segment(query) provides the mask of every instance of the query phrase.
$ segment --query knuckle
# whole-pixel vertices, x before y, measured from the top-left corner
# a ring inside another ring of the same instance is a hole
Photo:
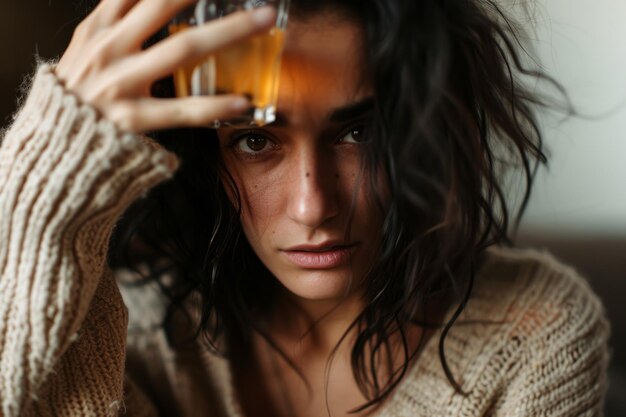
[[[196,49],[197,49],[192,43],[194,42],[178,42],[172,45],[171,51],[171,58],[172,62],[181,63],[181,64],[187,62],[197,54]]]
[[[117,82],[119,83],[114,83],[103,90],[103,97],[111,101],[115,101],[120,99],[124,97],[125,89],[121,85],[121,83]],[[123,104],[126,106],[128,104]]]
[[[98,47],[93,48],[88,59],[90,69],[93,71],[100,71],[106,68],[108,64],[108,57],[105,51]]]
[[[81,64],[91,72],[100,72],[109,66],[112,60],[113,54],[111,50],[111,42],[105,37],[100,36],[88,40],[83,38],[83,35],[78,35],[81,45],[78,49],[81,59]]]
[[[188,39],[181,39],[178,45],[176,45],[176,50],[179,58],[184,59],[193,55],[198,50],[197,46],[195,42],[195,37],[191,36],[191,32],[187,38]]]
[[[101,82],[96,88],[92,90],[93,92],[87,96],[87,101],[98,107],[104,107],[113,106],[111,113],[116,116],[123,115],[125,112],[127,104],[122,103],[120,99],[124,96],[120,87],[116,85],[109,85]]]
[[[104,35],[97,40],[98,41],[92,43],[89,47],[89,52],[88,61],[90,69],[101,72],[109,68],[116,62],[117,58],[114,48],[114,41],[110,36]]]
[[[179,113],[181,113],[180,117],[190,124],[190,125],[199,126],[204,124],[206,120],[206,114],[197,107],[185,111],[179,110]]]
[[[171,108],[169,112],[169,116],[173,122],[177,124],[181,124],[193,126],[200,124],[200,116],[198,106],[189,106],[185,104],[190,101],[186,100],[181,102],[176,102],[176,105]]]
[[[135,131],[139,123],[139,115],[135,107],[128,103],[116,103],[116,105],[109,108],[109,110],[105,116],[119,128],[125,131]]]
[[[90,32],[91,32],[90,25],[90,24],[86,18],[85,20],[81,21],[75,28],[73,34],[73,39],[81,41],[87,39]]]
[[[171,120],[175,123],[180,124],[187,124],[191,122],[191,113],[185,108],[184,104],[179,102],[175,102],[176,104],[169,109],[169,116]]]
[[[200,100],[195,104],[186,109],[184,112],[185,119],[191,124],[197,126],[205,126],[224,116],[224,112],[219,110],[219,106],[216,105],[215,100],[209,99],[207,100]]]
[[[84,40],[90,38],[97,30],[97,24],[96,19],[93,13],[83,19],[76,27],[74,31],[74,36],[80,39]]]

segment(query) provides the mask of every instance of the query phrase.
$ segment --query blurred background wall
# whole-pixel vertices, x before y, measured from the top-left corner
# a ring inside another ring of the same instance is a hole
[[[537,181],[538,185],[526,216],[526,226],[561,233],[626,237],[626,162],[626,24],[626,0],[596,0],[592,3],[584,0],[540,0],[535,11],[537,26],[535,46],[543,67],[565,86],[574,104],[585,118],[571,118],[561,124],[555,117],[543,116],[543,123],[549,149],[552,153],[549,170],[542,171]]]
[[[607,417],[617,417],[626,415],[626,253],[626,68],[626,0],[537,0],[530,4],[532,18],[520,13],[517,18],[537,27],[531,34],[532,44],[544,68],[565,86],[575,106],[584,116],[561,120],[558,114],[542,113],[542,124],[551,156],[549,170],[540,170],[534,192],[519,233],[518,245],[546,248],[582,272],[604,301],[613,324],[613,358]],[[15,107],[18,88],[25,75],[34,71],[35,53],[45,59],[52,59],[63,51],[79,18],[84,0],[0,0],[0,14],[4,23],[0,27],[0,125],[6,126]],[[501,0],[509,10],[518,10],[512,5],[521,4],[521,0]]]
[[[550,157],[548,168],[540,170],[532,197],[522,224],[518,241],[520,245],[546,248],[581,271],[604,301],[613,324],[613,358],[607,417],[626,416],[626,275],[626,24],[626,0],[538,0],[530,5],[535,31],[531,35],[533,47],[544,69],[565,87],[580,116],[564,119],[560,113],[542,112],[541,121]],[[524,14],[518,13],[519,19],[529,19]]]

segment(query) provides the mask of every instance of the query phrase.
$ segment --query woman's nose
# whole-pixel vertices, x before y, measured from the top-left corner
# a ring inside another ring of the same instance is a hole
[[[287,214],[293,220],[309,228],[317,228],[339,214],[338,193],[338,188],[332,164],[325,164],[323,160],[313,155],[303,155],[290,174],[293,186],[289,192]]]

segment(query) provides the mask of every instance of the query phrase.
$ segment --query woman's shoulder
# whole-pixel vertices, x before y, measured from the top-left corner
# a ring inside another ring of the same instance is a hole
[[[483,262],[477,273],[470,299],[445,338],[436,337],[431,339],[397,398],[406,398],[430,412],[417,415],[543,415],[559,409],[558,415],[598,415],[607,386],[606,371],[609,356],[608,349],[609,326],[601,301],[578,272],[544,251],[503,248],[492,248],[487,251]],[[446,374],[450,374],[467,395],[461,395],[453,387]],[[442,349],[449,372],[443,372]],[[425,393],[429,399],[427,403],[421,398]]]
[[[492,337],[515,344],[522,339],[527,347],[532,343],[548,342],[551,347],[579,337],[585,337],[592,330],[608,336],[609,328],[603,304],[586,279],[574,268],[565,264],[546,251],[493,247],[486,252],[484,260],[476,276],[470,300],[459,319],[459,329],[463,329],[464,323],[472,323],[481,328],[481,339],[493,345]]]
[[[531,249],[521,249],[493,247],[486,251],[484,260],[477,274],[467,313],[474,316],[485,315],[492,319],[512,324],[520,320],[527,322],[528,330],[538,330],[557,320],[563,320],[566,315],[572,322],[588,320],[592,317],[599,318],[604,315],[604,308],[599,298],[592,289],[588,281],[574,268],[565,264],[548,252]]]
[[[462,401],[467,407],[490,407],[494,415],[511,415],[514,410],[524,410],[523,415],[538,415],[547,413],[555,407],[563,410],[563,415],[594,415],[601,410],[607,386],[606,374],[609,358],[608,343],[610,328],[601,300],[594,292],[586,279],[575,269],[561,262],[548,252],[529,249],[491,248],[487,252],[483,263],[477,274],[472,294],[465,310],[451,331],[446,353],[464,383],[463,388],[473,393]],[[483,394],[486,398],[474,397],[475,393]]]

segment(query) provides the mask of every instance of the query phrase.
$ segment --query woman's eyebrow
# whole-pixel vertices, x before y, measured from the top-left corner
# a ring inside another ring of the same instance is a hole
[[[368,97],[335,109],[330,112],[327,118],[330,123],[338,123],[347,122],[371,111],[374,106],[374,97]],[[284,127],[288,125],[288,119],[282,112],[278,111],[276,113],[276,120],[269,125],[269,127]]]
[[[340,123],[349,121],[369,112],[373,109],[374,105],[374,97],[366,97],[366,98],[339,108],[338,108],[329,113],[328,120],[332,123]]]

